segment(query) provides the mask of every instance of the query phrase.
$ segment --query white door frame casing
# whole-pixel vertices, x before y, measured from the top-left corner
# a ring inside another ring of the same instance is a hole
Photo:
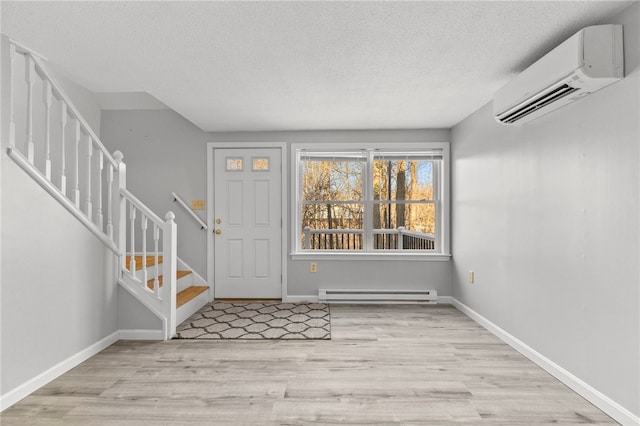
[[[287,172],[287,144],[284,142],[209,142],[206,149],[207,161],[207,206],[206,210],[207,224],[209,229],[207,233],[207,278],[209,285],[209,299],[214,300],[214,280],[215,275],[214,266],[214,258],[215,254],[213,229],[215,229],[214,216],[214,186],[215,171],[214,154],[216,149],[239,149],[276,148],[280,149],[281,159],[281,217],[282,221],[281,232],[281,256],[282,284],[281,297],[284,302],[288,298],[287,291],[288,216],[288,198],[287,187],[288,183]]]

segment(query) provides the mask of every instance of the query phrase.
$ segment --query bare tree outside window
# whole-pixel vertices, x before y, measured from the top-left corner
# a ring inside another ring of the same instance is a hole
[[[326,230],[325,234],[314,233],[314,243],[304,241],[311,233],[302,233],[303,243],[318,249],[337,249],[358,250],[362,249],[362,232],[364,220],[363,185],[363,166],[362,161],[354,161],[347,159],[315,159],[302,161],[303,202],[302,207],[302,229],[321,230]],[[352,231],[354,232],[333,232],[333,230]]]

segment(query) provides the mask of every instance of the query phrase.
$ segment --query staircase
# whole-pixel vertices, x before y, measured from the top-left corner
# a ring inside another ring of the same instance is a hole
[[[178,258],[179,269],[176,272],[176,321],[178,324],[183,322],[197,311],[209,301],[208,291],[209,287],[203,279],[188,268],[188,266]],[[154,292],[157,284],[162,289],[164,281],[162,275],[155,276],[161,271],[160,265],[162,265],[163,257],[158,255],[157,259],[158,263],[156,265],[156,256],[148,255],[143,259],[143,255],[137,255],[133,257],[135,265],[135,271],[141,273],[146,268],[149,273],[146,285],[150,292]],[[130,266],[132,258],[131,256],[126,256],[126,264]]]
[[[40,56],[0,33],[1,98],[2,148],[13,161],[101,241],[118,259],[117,283],[162,321],[162,338],[169,339],[176,335],[176,327],[212,299],[212,293],[207,282],[177,256],[177,227],[174,213],[168,212],[163,220],[128,190],[126,182],[126,166],[121,152],[110,153],[87,123],[82,114],[51,75]],[[22,127],[19,132],[20,137],[16,137],[16,122]],[[16,110],[25,115],[20,120],[15,117]],[[18,76],[24,76],[24,81],[19,81]]]

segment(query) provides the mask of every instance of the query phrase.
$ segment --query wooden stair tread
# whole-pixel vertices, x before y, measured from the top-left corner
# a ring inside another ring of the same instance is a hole
[[[178,270],[176,274],[176,278],[179,279],[192,273],[192,271],[188,270]],[[154,290],[154,278],[147,280],[147,287],[152,290]],[[158,279],[160,287],[162,287],[163,283],[163,277],[162,275],[158,277]]]
[[[205,291],[206,291],[210,288],[207,286],[191,286],[182,291],[177,294],[176,307],[180,307],[196,297]]]
[[[139,270],[143,268],[143,259],[142,261],[143,256],[134,256],[136,266],[136,270]],[[146,256],[146,267],[155,266],[155,254],[150,256]],[[126,268],[129,269],[131,258],[131,256],[126,256]],[[161,264],[163,261],[163,256],[159,255],[158,258],[158,264]]]

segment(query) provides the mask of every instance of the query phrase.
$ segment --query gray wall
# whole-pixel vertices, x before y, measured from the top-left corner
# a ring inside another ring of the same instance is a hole
[[[178,256],[185,261],[202,276],[206,278],[206,233],[178,204],[174,202],[170,192],[175,192],[188,203],[193,199],[206,199],[206,161],[205,148],[206,134],[172,110],[147,110],[143,111],[103,111],[102,116],[101,139],[110,152],[118,150],[124,154],[124,161],[127,166],[127,188],[162,219],[169,210],[175,212],[178,228]],[[205,211],[197,211],[202,219],[206,221]]]
[[[118,330],[117,286],[113,274],[114,257],[99,241],[7,157],[3,140],[0,165],[1,205],[1,271],[2,293],[0,309],[0,332],[2,336],[0,394],[5,394]],[[89,92],[76,85],[60,80],[74,101],[85,111],[93,125],[99,126],[100,110]],[[24,123],[23,108],[16,108],[17,122]],[[18,125],[17,137],[22,139],[24,134]]]
[[[101,110],[99,105],[93,94],[84,87],[76,83],[70,79],[61,71],[56,67],[46,62],[45,65],[55,81],[64,88],[65,93],[70,99],[74,106],[82,113],[83,117],[87,123],[98,136],[101,128]]]
[[[639,62],[639,3],[606,23],[624,23],[626,79],[577,102],[523,126],[501,126],[494,121],[490,103],[453,128],[452,132],[453,184],[452,226],[453,232],[453,287],[454,297],[636,415],[640,415],[639,240]],[[475,284],[467,283],[467,272],[475,270]]]
[[[103,111],[101,139],[111,151],[121,150],[127,163],[128,183],[130,190],[157,213],[162,215],[169,210],[174,211],[178,225],[178,255],[202,276],[206,278],[206,234],[180,207],[173,203],[170,194],[173,190],[189,203],[193,199],[206,199],[206,143],[211,142],[284,142],[288,143],[347,142],[387,142],[391,145],[400,142],[450,141],[449,130],[359,131],[340,131],[205,133],[171,110],[157,111]],[[288,259],[288,295],[315,296],[320,287],[376,288],[437,289],[441,295],[450,295],[450,262],[384,261],[318,261],[318,273],[308,273],[308,261]],[[199,211],[200,218],[206,220],[205,211]]]

